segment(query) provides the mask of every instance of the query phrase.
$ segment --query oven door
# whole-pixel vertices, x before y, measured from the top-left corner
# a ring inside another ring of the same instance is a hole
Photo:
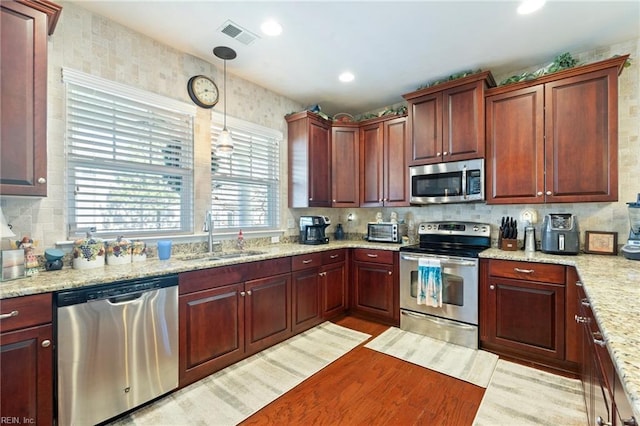
[[[400,256],[400,305],[401,309],[422,313],[478,326],[478,259],[470,258],[460,258],[445,256],[420,254],[411,252],[402,252]],[[440,259],[442,271],[442,307],[435,307],[417,304],[418,272],[418,264],[420,258]]]

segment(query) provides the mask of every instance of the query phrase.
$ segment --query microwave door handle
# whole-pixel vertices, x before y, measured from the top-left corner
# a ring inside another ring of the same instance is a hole
[[[468,261],[460,260],[456,260],[445,257],[432,257],[432,258],[441,260],[441,264],[444,264],[460,266],[475,266],[477,263]],[[428,257],[421,257],[402,255],[401,259],[405,260],[414,261],[418,261],[422,258],[430,258]]]
[[[466,199],[467,197],[467,178],[466,180],[467,170],[465,166],[462,171],[462,193],[463,199]]]

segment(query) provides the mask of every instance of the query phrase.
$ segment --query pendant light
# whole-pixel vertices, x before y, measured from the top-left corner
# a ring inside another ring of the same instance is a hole
[[[234,148],[234,143],[231,135],[226,126],[226,102],[227,98],[226,83],[226,61],[236,59],[236,52],[231,48],[223,46],[218,46],[213,49],[214,56],[224,60],[224,120],[223,129],[217,140],[215,147],[216,152],[219,156],[223,156],[227,157],[232,155]]]

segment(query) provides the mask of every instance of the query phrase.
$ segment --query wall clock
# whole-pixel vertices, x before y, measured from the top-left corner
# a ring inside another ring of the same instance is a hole
[[[190,78],[187,84],[188,93],[193,102],[197,105],[203,108],[211,108],[215,106],[219,99],[219,92],[217,86],[210,78],[202,75],[198,75]]]

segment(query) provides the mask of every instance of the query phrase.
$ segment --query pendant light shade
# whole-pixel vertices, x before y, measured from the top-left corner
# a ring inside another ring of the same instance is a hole
[[[214,56],[224,60],[224,120],[223,129],[216,142],[215,149],[217,155],[227,157],[232,155],[234,148],[234,142],[231,134],[226,127],[226,102],[227,98],[226,81],[226,61],[231,60],[236,58],[236,52],[231,48],[223,46],[219,46],[213,49]]]

